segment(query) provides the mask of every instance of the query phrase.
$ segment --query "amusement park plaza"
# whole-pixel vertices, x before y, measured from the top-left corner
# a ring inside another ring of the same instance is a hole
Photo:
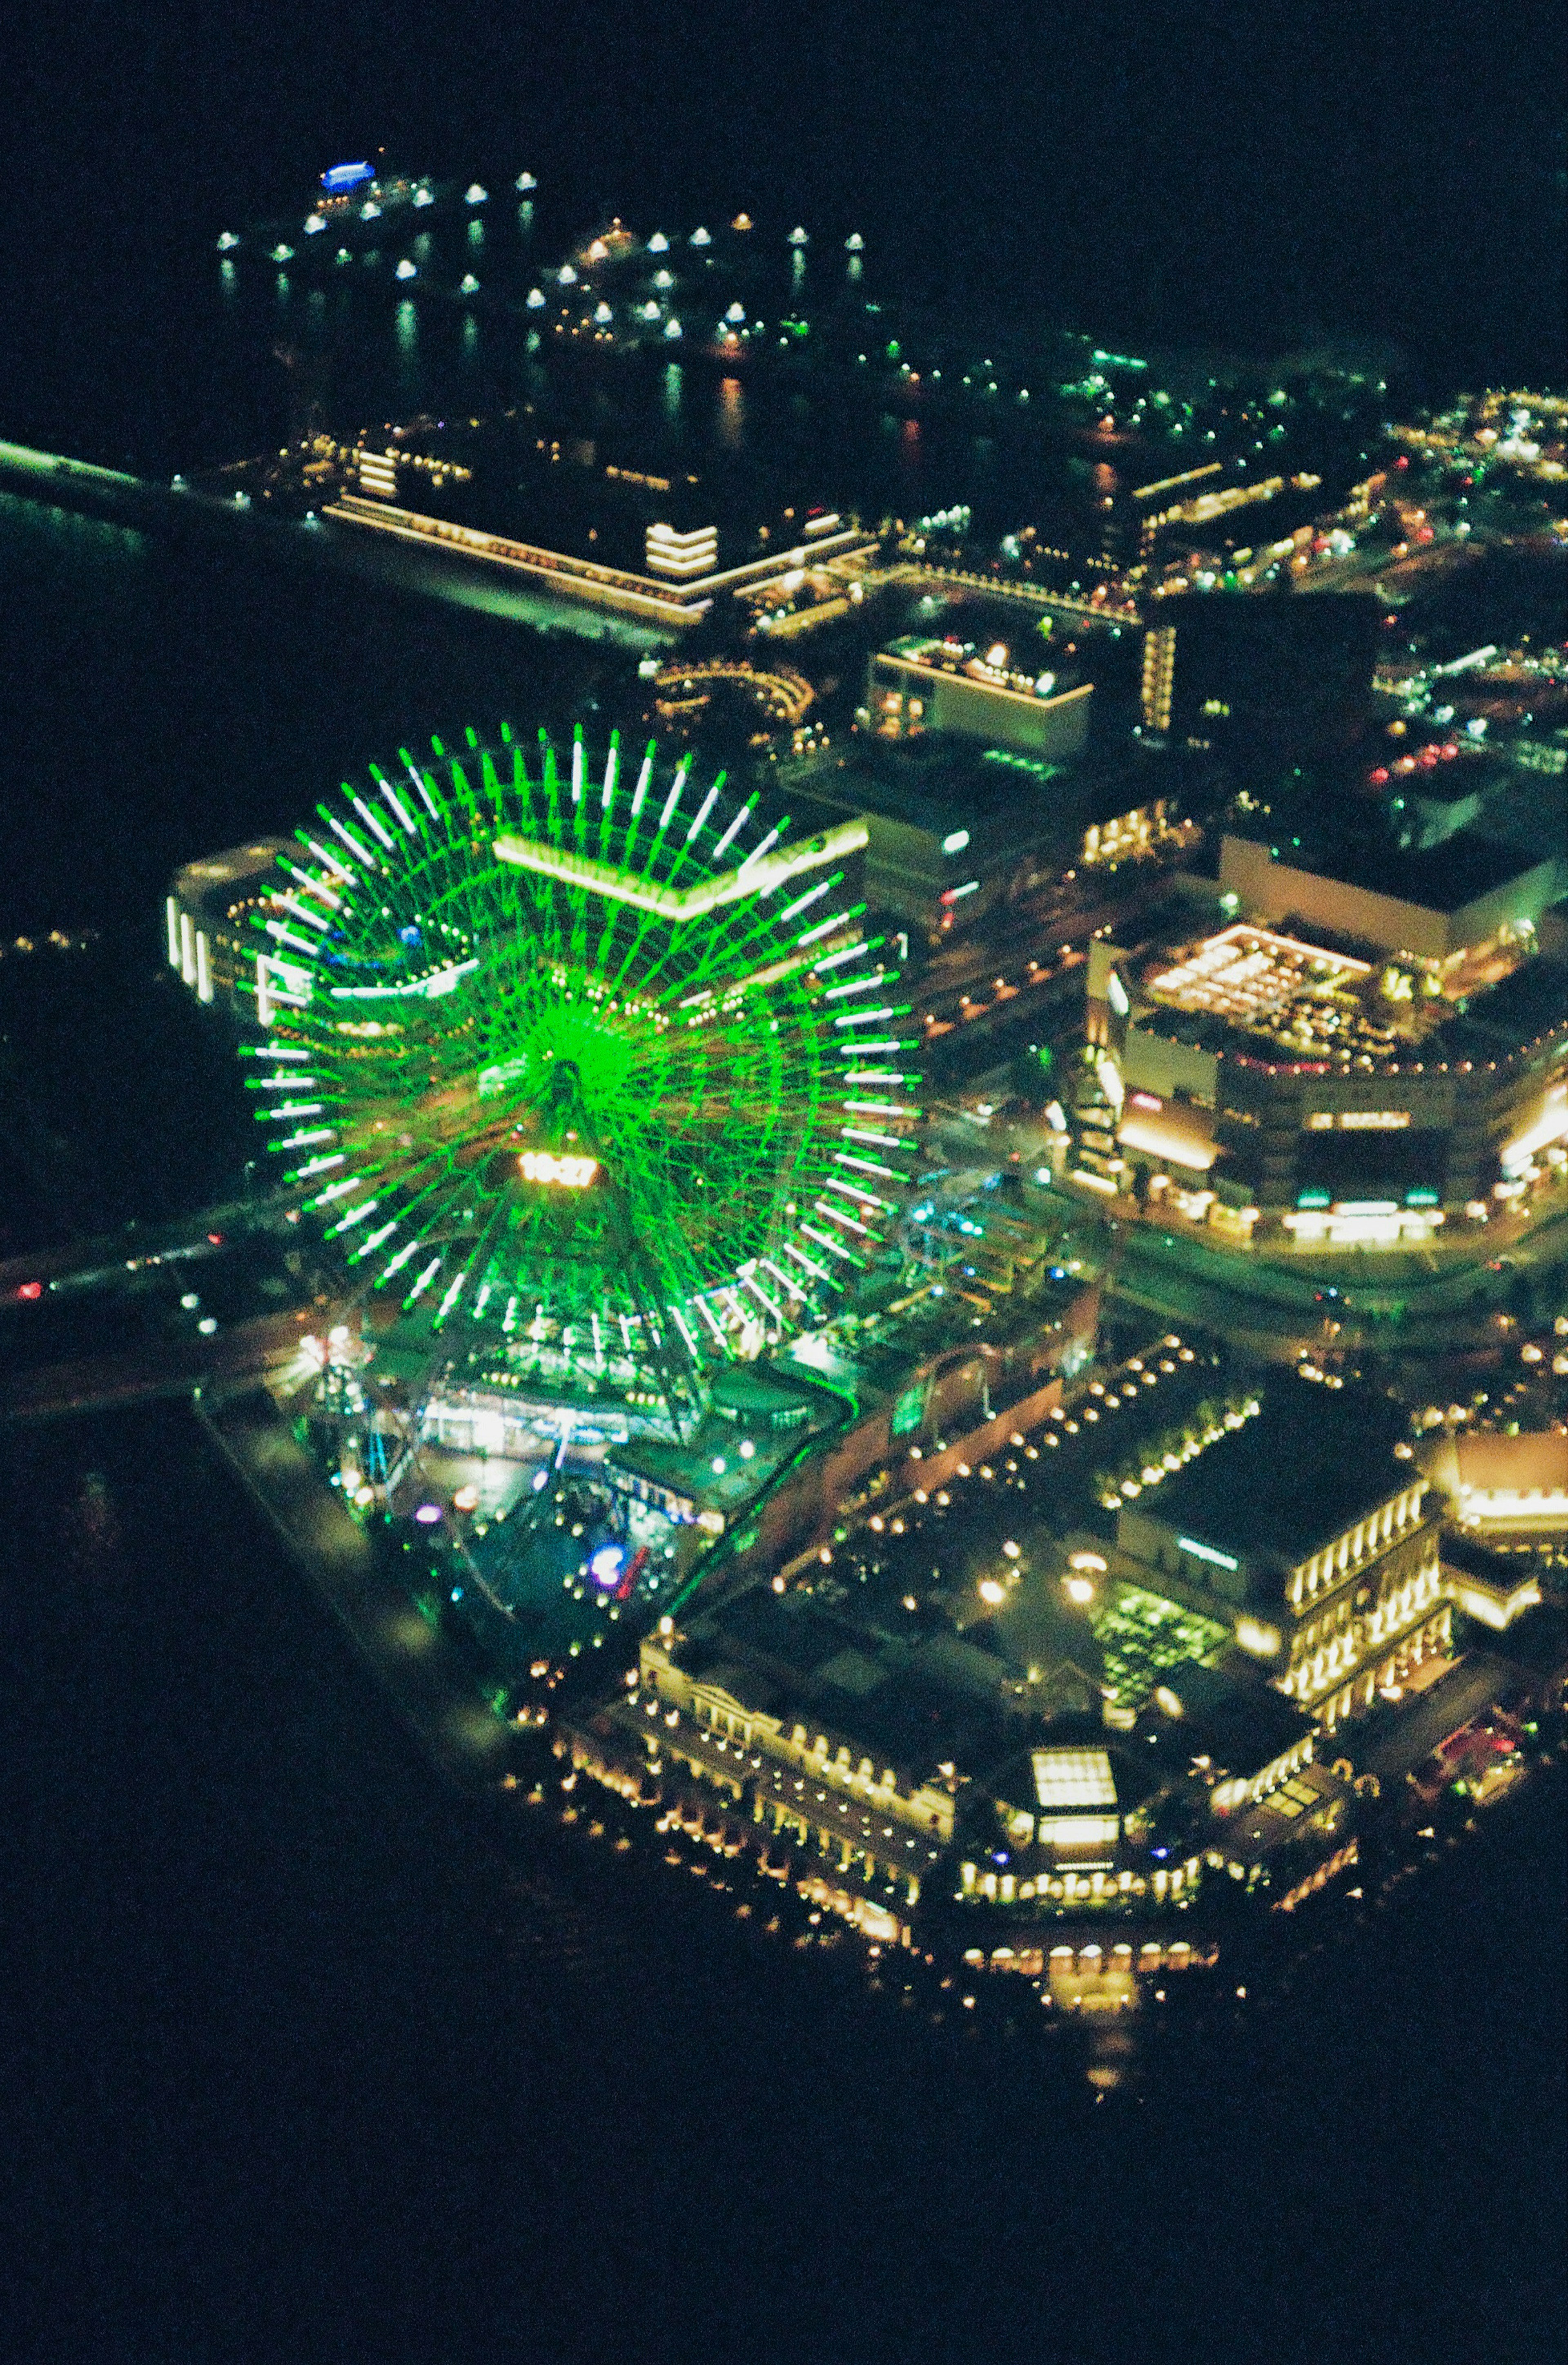
[[[560,747],[543,732],[399,751],[295,835],[191,863],[166,899],[167,960],[236,1042],[267,1138],[252,1220],[279,1241],[309,1328],[255,1391],[215,1392],[207,1417],[263,1491],[256,1422],[291,1439],[332,1522],[489,1703],[476,1777],[619,1846],[649,1846],[785,1927],[838,1917],[937,1976],[987,1965],[1071,2007],[1130,2006],[1153,1979],[1271,1941],[1302,1908],[1522,1777],[1561,1705],[1568,1553],[1567,1324],[1551,1260],[1567,1126],[1554,868],[1505,863],[1456,905],[1282,865],[1230,834],[1207,880],[1188,858],[1213,828],[1199,767],[1146,749],[1127,770],[920,731],[795,778],[793,825],[767,775],[738,795],[691,756],[578,728]]]

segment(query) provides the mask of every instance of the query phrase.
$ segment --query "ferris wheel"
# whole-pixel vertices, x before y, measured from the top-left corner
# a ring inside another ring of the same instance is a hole
[[[346,785],[281,858],[277,890],[259,912],[253,1086],[286,1182],[367,1294],[393,1299],[407,1320],[468,1346],[470,1362],[594,1393],[653,1394],[670,1408],[700,1399],[710,1367],[820,1323],[852,1293],[898,1213],[913,1151],[915,1039],[881,938],[868,932],[846,875],[867,834],[855,821],[799,843],[758,822],[756,797],[736,803],[655,749],[624,761],[617,733],[591,760],[579,725],[564,758],[543,731],[527,747],[504,724],[492,746],[476,735]]]

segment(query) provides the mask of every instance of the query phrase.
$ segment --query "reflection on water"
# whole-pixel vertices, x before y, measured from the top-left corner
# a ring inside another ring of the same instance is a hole
[[[727,376],[721,381],[715,426],[717,439],[721,445],[733,452],[740,452],[745,445],[745,398],[740,380]]]
[[[65,1563],[75,1574],[87,1576],[103,1575],[121,1540],[120,1522],[115,1498],[104,1473],[95,1468],[85,1471],[74,1487],[65,1496],[62,1508],[61,1540]]]

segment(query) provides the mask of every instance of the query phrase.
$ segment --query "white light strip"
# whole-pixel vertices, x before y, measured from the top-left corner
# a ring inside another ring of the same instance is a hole
[[[885,1213],[891,1213],[891,1204],[882,1199],[861,1184],[847,1182],[833,1176],[824,1176],[822,1183],[823,1188],[852,1198],[861,1206],[871,1205]]]
[[[754,807],[755,799],[740,806],[733,817],[713,850],[713,857],[716,861],[724,856]]]
[[[836,876],[823,880],[795,900],[779,913],[778,919],[780,925],[790,922],[825,894],[838,882]]]
[[[720,793],[716,786],[710,790],[695,818],[687,833],[685,843],[689,846],[692,844],[706,822]]]
[[[781,1243],[782,1253],[792,1257],[808,1271],[823,1281],[831,1283],[831,1277],[827,1271],[807,1256],[791,1240]]]
[[[431,819],[440,819],[440,811],[431,795],[424,775],[409,759],[408,768],[419,793]]]
[[[290,873],[306,891],[317,895],[334,912],[342,909],[342,899],[322,881],[305,872],[290,861],[286,866]]]
[[[434,1278],[441,1267],[442,1258],[439,1254],[431,1260],[411,1287],[407,1302],[411,1305],[420,1297]]]
[[[351,793],[350,801],[353,808],[386,851],[392,851],[395,842],[378,817],[361,797]]]
[[[856,1171],[873,1173],[887,1180],[902,1182],[908,1179],[880,1162],[863,1160],[850,1153],[842,1151],[834,1153],[834,1161]]]
[[[688,889],[677,890],[573,852],[510,835],[497,837],[493,846],[498,858],[543,876],[558,879],[678,922],[697,917],[751,895],[761,897],[789,878],[862,848],[868,839],[865,823],[857,821],[843,824],[801,846],[783,848],[763,863],[753,854],[737,871],[719,873]]]
[[[277,898],[286,909],[320,932],[330,931],[331,923],[325,914],[312,911],[301,903],[297,898],[286,893]]]
[[[330,1228],[333,1234],[342,1234],[373,1213],[381,1203],[372,1198],[360,1204]]]
[[[335,816],[328,815],[328,825],[347,846],[364,868],[375,871],[380,866],[370,853]]]
[[[377,782],[383,795],[406,833],[411,835],[417,835],[418,824],[402,804],[391,784],[385,777],[377,774]]]
[[[835,968],[864,955],[870,949],[868,942],[863,939],[826,956],[812,964],[818,974],[824,974]]]
[[[778,842],[781,833],[780,828],[777,826],[770,831],[752,852],[744,858],[741,868],[743,872],[760,862]]]
[[[820,1200],[814,1203],[815,1210],[828,1219],[844,1226],[867,1238],[874,1237],[872,1230],[857,1217],[851,1216],[834,1205],[825,1201]]]
[[[838,912],[801,936],[797,940],[797,947],[802,949],[830,935],[835,927],[847,923],[852,915],[846,912]]]
[[[308,837],[303,841],[330,874],[346,881],[352,881],[353,875],[342,863],[341,857],[330,853],[312,838]]]
[[[683,758],[677,772],[658,824],[658,828],[661,835],[666,830],[677,808],[689,772],[689,759]]]
[[[726,1345],[724,1332],[702,1295],[697,1295],[692,1301],[700,1314],[706,1322],[717,1343],[722,1348]]]
[[[750,1272],[741,1272],[738,1277],[744,1286],[751,1290],[777,1321],[782,1326],[785,1320],[782,1309],[773,1302]]]
[[[801,1223],[801,1232],[818,1244],[818,1249],[827,1249],[831,1256],[837,1256],[843,1265],[858,1265],[862,1259],[856,1256],[838,1239],[829,1239],[825,1232],[819,1232],[812,1223]]]

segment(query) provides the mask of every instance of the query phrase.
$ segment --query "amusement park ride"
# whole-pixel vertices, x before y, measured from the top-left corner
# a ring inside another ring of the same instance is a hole
[[[255,914],[258,1036],[249,1082],[298,1209],[317,1221],[348,1289],[431,1357],[568,1403],[588,1397],[652,1407],[680,1441],[703,1416],[713,1373],[826,1318],[874,1258],[901,1205],[913,1144],[915,1036],[891,966],[846,874],[866,835],[856,822],[798,844],[725,797],[722,773],[704,788],[687,756],[670,767],[654,745],[624,761],[617,733],[591,761],[579,725],[564,757],[543,731],[528,746],[504,724],[492,746],[476,735],[347,785],[284,854],[276,891]]]

